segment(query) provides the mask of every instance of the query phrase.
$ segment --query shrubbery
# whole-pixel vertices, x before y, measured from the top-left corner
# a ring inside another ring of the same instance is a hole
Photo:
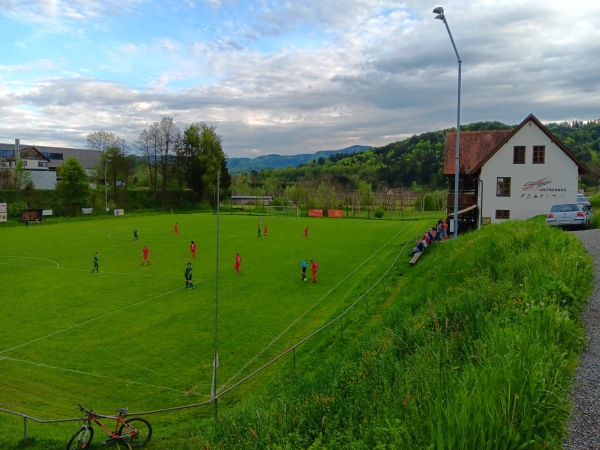
[[[592,286],[592,265],[580,241],[572,234],[546,226],[542,219],[493,225],[460,237],[460,241],[436,244],[408,274],[408,263],[400,264],[394,273],[399,288],[390,298],[380,297],[379,307],[368,314],[376,324],[368,331],[353,326],[344,332],[345,339],[336,339],[333,334],[324,335],[319,349],[271,387],[268,393],[245,402],[235,411],[222,414],[217,430],[210,425],[204,439],[216,448],[441,448],[561,448],[569,407],[569,394],[578,357],[585,344],[584,332],[578,316]]]
[[[25,201],[14,201],[16,202],[12,202],[8,203],[7,208],[9,218],[21,218],[21,211],[29,208]]]

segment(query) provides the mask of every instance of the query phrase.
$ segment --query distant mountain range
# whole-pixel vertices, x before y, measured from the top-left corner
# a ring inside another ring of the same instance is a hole
[[[267,169],[284,168],[289,166],[294,167],[307,163],[312,160],[316,160],[321,157],[326,158],[332,155],[341,153],[348,154],[364,151],[373,148],[370,146],[355,145],[350,147],[338,150],[323,150],[310,154],[284,155],[273,154],[269,155],[259,156],[255,158],[228,158],[227,163],[228,171],[232,174],[254,171],[261,171]]]

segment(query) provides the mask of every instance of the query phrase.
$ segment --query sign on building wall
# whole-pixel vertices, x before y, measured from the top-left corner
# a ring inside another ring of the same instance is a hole
[[[521,190],[521,199],[526,200],[533,199],[549,199],[558,200],[565,199],[568,191],[566,187],[562,186],[558,186],[552,184],[552,177],[546,177],[536,180],[529,180],[525,182]]]

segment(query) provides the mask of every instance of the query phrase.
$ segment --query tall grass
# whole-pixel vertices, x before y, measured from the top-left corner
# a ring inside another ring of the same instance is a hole
[[[573,373],[585,341],[578,315],[592,287],[591,261],[576,237],[536,220],[495,225],[430,248],[409,273],[405,267],[396,270],[398,288],[380,302],[388,308],[380,318],[371,310],[375,324],[366,329],[347,330],[342,337],[332,334],[323,336],[322,350],[302,359],[294,370],[289,371],[267,389],[234,410],[222,412],[218,421],[198,420],[182,433],[208,448],[323,448],[366,449],[383,448],[406,449],[522,449],[559,448],[569,411],[569,390],[572,385]],[[196,448],[185,438],[179,448]]]

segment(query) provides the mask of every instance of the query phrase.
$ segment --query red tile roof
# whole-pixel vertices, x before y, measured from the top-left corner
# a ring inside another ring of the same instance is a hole
[[[475,168],[479,166],[480,162],[487,158],[512,132],[512,130],[487,130],[483,131],[461,131],[460,136],[460,173],[464,173],[471,174]],[[456,131],[448,131],[446,134],[446,141],[444,175],[454,175],[455,169]]]
[[[579,174],[589,173],[589,169],[572,154],[539,120],[533,114],[529,114],[514,130],[505,130],[461,131],[460,136],[460,173],[474,175],[480,170],[484,163],[529,121],[533,122],[578,166]],[[446,141],[444,175],[455,175],[456,131],[450,131],[446,133]]]

